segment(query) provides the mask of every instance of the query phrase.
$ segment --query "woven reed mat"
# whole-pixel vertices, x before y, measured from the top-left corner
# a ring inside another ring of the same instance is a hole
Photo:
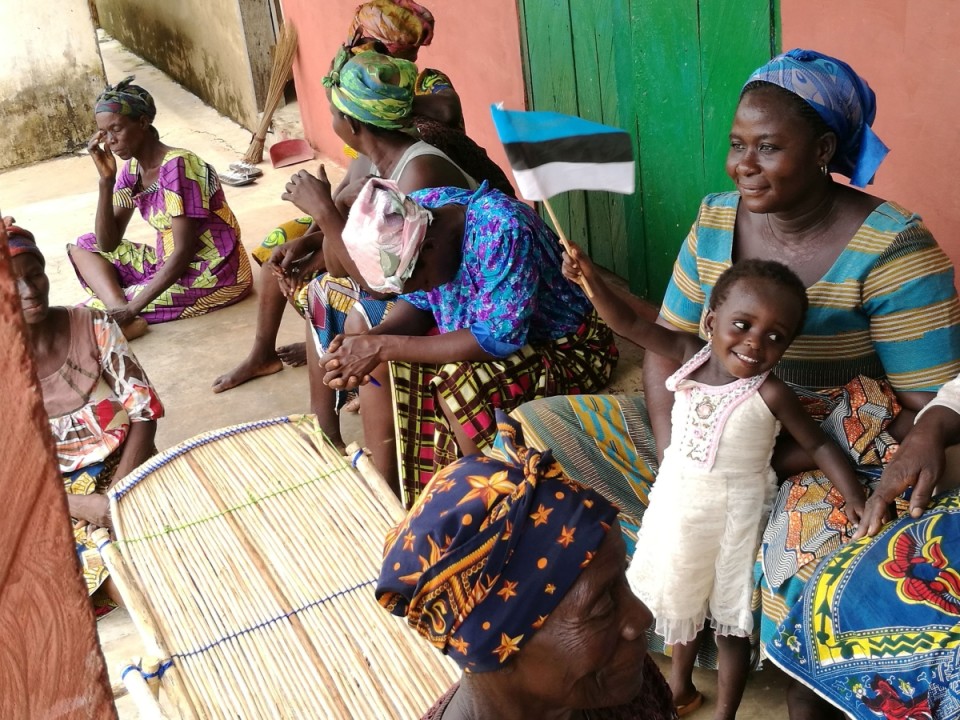
[[[402,517],[401,505],[379,477],[365,478],[326,442],[312,415],[251,423],[199,436],[148,462],[111,490],[111,505],[120,556],[117,580],[148,650],[172,661],[161,682],[180,714],[200,718],[418,718],[458,677],[455,666],[398,619],[379,607],[373,595],[386,531]]]

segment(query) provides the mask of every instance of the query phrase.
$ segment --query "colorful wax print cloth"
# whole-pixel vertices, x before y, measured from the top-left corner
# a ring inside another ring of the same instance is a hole
[[[885,527],[877,536],[846,545],[820,564],[808,583],[801,599],[792,609],[766,648],[769,659],[852,717],[863,720],[955,720],[960,717],[960,571],[960,490],[935,498],[922,518],[903,517]]]
[[[137,159],[128,160],[118,175],[113,197],[114,207],[138,209],[141,215],[158,233],[155,247],[124,241],[112,252],[99,251],[94,233],[82,236],[76,241],[79,247],[99,254],[114,266],[127,300],[132,299],[147,285],[174,250],[173,218],[186,217],[197,220],[198,246],[195,257],[184,274],[145,308],[140,315],[150,324],[202,315],[242,300],[252,289],[252,274],[250,264],[240,242],[240,228],[234,215],[227,203],[215,169],[191,152],[183,149],[171,149],[165,156],[157,181],[147,188],[142,187]],[[87,304],[104,309],[101,300],[94,298]],[[93,292],[78,273],[78,277],[92,297]]]
[[[596,392],[606,387],[618,357],[612,331],[592,312],[574,332],[551,341],[527,344],[505,357],[485,362],[455,362],[442,365],[390,362],[396,424],[398,460],[405,504],[410,507],[436,472],[460,457],[455,435],[438,403],[441,398],[456,417],[462,429],[483,452],[491,448],[496,435],[496,410],[511,411],[523,403],[541,397]]]
[[[98,526],[76,518],[71,518],[75,547],[88,595],[93,596],[109,576],[108,570],[104,564],[96,543],[92,537]],[[118,451],[102,462],[97,462],[63,475],[64,488],[67,494],[76,495],[105,494],[112,482],[122,454]]]
[[[116,323],[99,311],[85,308],[67,308],[70,315],[71,344],[63,365],[50,375],[40,378],[41,389],[61,472],[67,474],[105,460],[119,450],[126,439],[132,422],[157,420],[163,416],[164,410],[156,392]]]
[[[465,226],[460,267],[453,279],[437,288],[405,294],[401,297],[419,309],[432,313],[441,333],[469,329],[483,349],[496,357],[506,357],[525,345],[552,341],[576,331],[593,309],[581,289],[564,278],[561,272],[561,249],[557,237],[529,207],[484,184],[474,192],[452,187],[417,190],[408,197],[429,210],[452,204],[465,206]]]
[[[270,231],[257,247],[253,250],[251,254],[258,265],[262,265],[269,260],[275,248],[286,243],[303,237],[312,223],[312,218],[308,216],[303,216],[284,223]]]

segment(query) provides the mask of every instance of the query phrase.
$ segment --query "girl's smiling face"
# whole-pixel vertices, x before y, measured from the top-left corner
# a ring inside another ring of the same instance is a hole
[[[787,291],[776,282],[767,278],[746,277],[737,281],[729,290],[725,299],[714,309],[708,311],[704,321],[706,329],[712,334],[713,356],[732,378],[744,378],[756,376],[774,368],[800,329],[802,310],[792,292]]]

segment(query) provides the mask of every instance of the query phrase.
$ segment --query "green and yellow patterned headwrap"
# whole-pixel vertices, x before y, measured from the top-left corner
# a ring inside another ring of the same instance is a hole
[[[369,51],[351,56],[348,50],[341,48],[328,75],[323,80],[323,85],[331,89],[331,101],[337,109],[360,122],[384,129],[403,129],[410,124],[415,85],[418,72],[416,65],[408,61]]]
[[[141,87],[132,83],[134,76],[130,76],[113,86],[108,86],[98,97],[95,104],[95,113],[107,112],[127,116],[135,119],[141,116],[146,116],[149,121],[153,121],[157,112],[154,100],[148,91]]]

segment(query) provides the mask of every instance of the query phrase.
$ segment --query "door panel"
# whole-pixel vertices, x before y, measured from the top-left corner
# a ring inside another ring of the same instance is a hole
[[[733,187],[724,170],[729,126],[740,88],[751,71],[771,57],[775,35],[772,0],[518,0],[529,108],[568,113],[625,129],[632,134],[637,163],[637,191],[632,197],[596,192],[569,192],[550,200],[568,237],[586,247],[596,262],[624,277],[637,294],[659,302],[667,283],[676,254],[694,218],[702,196]]]

